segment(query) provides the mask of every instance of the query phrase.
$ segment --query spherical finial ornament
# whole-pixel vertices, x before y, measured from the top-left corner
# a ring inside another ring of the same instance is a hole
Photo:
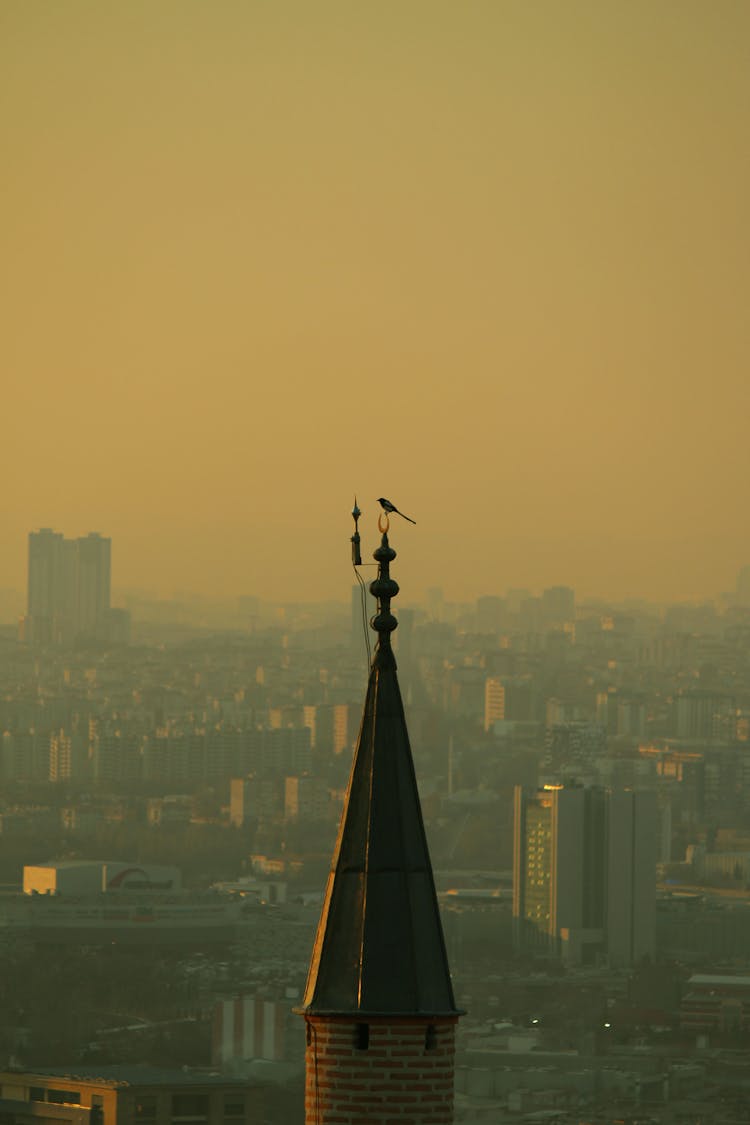
[[[378,603],[378,612],[370,619],[370,625],[379,635],[378,648],[376,654],[376,663],[382,663],[394,660],[390,644],[390,635],[397,627],[397,620],[390,610],[391,599],[399,593],[398,583],[390,577],[389,567],[391,562],[396,556],[396,552],[389,545],[387,533],[383,532],[380,545],[372,554],[378,564],[378,575],[370,584],[370,591]]]
[[[390,547],[388,540],[387,535],[383,534],[380,546],[373,552],[373,556],[380,565],[388,564],[396,558],[396,551]]]

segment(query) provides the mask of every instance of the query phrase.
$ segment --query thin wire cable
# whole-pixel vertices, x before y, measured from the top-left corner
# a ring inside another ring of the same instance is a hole
[[[359,581],[361,592],[361,607],[364,639],[367,655],[367,667],[369,672],[372,662],[372,651],[367,610],[367,585],[357,570],[357,577]],[[364,565],[375,566],[378,564],[365,564]]]
[[[367,665],[369,670],[372,658],[370,641],[368,629],[366,598],[366,585],[355,565],[353,568],[356,579],[360,587],[361,611],[363,629],[367,659]]]

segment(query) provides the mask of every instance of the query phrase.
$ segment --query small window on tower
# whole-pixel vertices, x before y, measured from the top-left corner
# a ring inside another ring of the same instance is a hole
[[[427,1051],[436,1049],[437,1045],[437,1029],[435,1025],[428,1025],[425,1032],[425,1049]]]
[[[369,1025],[365,1023],[360,1023],[356,1025],[355,1032],[355,1049],[364,1051],[368,1049],[369,1045]]]

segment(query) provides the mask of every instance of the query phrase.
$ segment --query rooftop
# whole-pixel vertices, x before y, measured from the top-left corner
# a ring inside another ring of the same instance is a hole
[[[209,1085],[222,1086],[226,1085],[247,1086],[247,1080],[229,1077],[218,1072],[203,1072],[177,1068],[173,1069],[136,1065],[124,1064],[120,1065],[98,1066],[90,1073],[79,1072],[71,1068],[39,1068],[21,1071],[5,1071],[6,1074],[14,1073],[27,1079],[35,1077],[59,1078],[84,1083],[92,1083],[114,1086],[148,1086]]]

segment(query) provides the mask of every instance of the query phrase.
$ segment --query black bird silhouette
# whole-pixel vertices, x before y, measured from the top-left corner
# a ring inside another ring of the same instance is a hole
[[[403,513],[399,511],[399,509],[386,498],[380,497],[378,500],[385,512],[389,514],[395,513],[400,515],[409,522],[410,522],[416,525],[416,521],[407,516]]]

